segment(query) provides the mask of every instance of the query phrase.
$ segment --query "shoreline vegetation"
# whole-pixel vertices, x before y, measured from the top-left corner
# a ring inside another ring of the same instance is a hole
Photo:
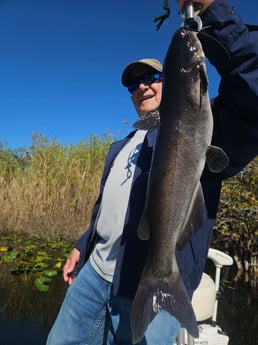
[[[7,235],[11,233],[19,235],[36,235],[53,239],[61,236],[67,240],[77,239],[80,234],[84,232],[88,225],[93,205],[97,197],[105,157],[110,144],[114,139],[107,135],[102,139],[96,136],[91,136],[85,141],[80,141],[78,145],[63,145],[42,135],[34,133],[32,139],[32,144],[30,148],[20,148],[14,151],[0,146],[0,233]]]
[[[0,237],[4,238],[12,236],[20,239],[38,237],[52,241],[64,240],[68,243],[73,243],[88,227],[93,206],[98,194],[100,181],[105,157],[110,145],[116,139],[110,135],[106,134],[102,138],[92,135],[86,140],[82,140],[76,145],[63,145],[40,134],[34,133],[32,137],[32,145],[28,148],[20,148],[14,151],[0,143]],[[215,229],[213,243],[218,249],[225,250],[236,259],[239,265],[238,269],[251,270],[257,270],[258,209],[258,161],[257,156],[247,167],[236,176],[224,182],[221,195],[218,218]]]

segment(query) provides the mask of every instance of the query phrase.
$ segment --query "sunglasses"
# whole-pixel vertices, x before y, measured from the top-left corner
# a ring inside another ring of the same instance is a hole
[[[127,86],[129,92],[132,93],[138,88],[141,83],[145,84],[146,85],[151,85],[153,83],[161,81],[162,76],[161,75],[160,73],[156,73],[156,74],[145,75],[143,76],[135,82]]]

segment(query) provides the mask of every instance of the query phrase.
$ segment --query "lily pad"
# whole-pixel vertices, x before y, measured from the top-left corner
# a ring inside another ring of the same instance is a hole
[[[49,289],[49,283],[51,282],[51,278],[50,278],[43,276],[41,277],[39,277],[34,280],[34,284],[39,291],[43,292],[47,292]]]
[[[5,263],[10,263],[14,261],[20,254],[20,252],[11,252],[10,254],[2,256],[1,259],[2,262]]]
[[[32,256],[33,254],[33,252],[36,247],[36,245],[27,245],[24,249],[25,254],[28,256]]]
[[[58,271],[55,269],[51,269],[53,270],[46,270],[43,272],[44,276],[51,278],[56,276],[58,275]]]
[[[63,262],[62,261],[58,261],[54,266],[54,268],[61,269],[63,264]]]
[[[42,270],[48,268],[49,266],[47,263],[43,262],[37,262],[34,266],[34,270]]]

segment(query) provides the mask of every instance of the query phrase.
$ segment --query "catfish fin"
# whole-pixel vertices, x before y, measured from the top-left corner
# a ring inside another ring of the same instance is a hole
[[[151,130],[159,127],[160,125],[160,119],[159,110],[157,109],[149,112],[148,112],[141,116],[139,120],[133,124],[133,126],[135,129],[146,130]]]
[[[138,226],[137,233],[138,237],[142,240],[149,240],[150,236],[149,224],[147,219],[146,212],[144,211],[141,218],[140,222]]]
[[[206,208],[203,193],[201,184],[199,183],[198,187],[196,190],[195,195],[191,204],[191,208],[189,214],[187,215],[187,219],[180,234],[180,236],[176,244],[176,250],[181,250],[186,244],[190,239],[193,232],[193,231],[197,231],[202,226],[206,213]]]
[[[218,173],[222,171],[227,167],[229,163],[229,159],[226,153],[220,148],[216,146],[210,145],[212,146],[208,146],[206,153],[206,160],[208,167],[211,172]]]
[[[179,272],[175,272],[164,278],[158,278],[150,274],[144,276],[139,286],[133,301],[131,312],[131,321],[132,343],[136,344],[143,338],[148,326],[157,314],[163,309],[167,311],[179,321],[188,331],[193,337],[198,338],[199,334],[196,318],[189,298],[181,277]]]

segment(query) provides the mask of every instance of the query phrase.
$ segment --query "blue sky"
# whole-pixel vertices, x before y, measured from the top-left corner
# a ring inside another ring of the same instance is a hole
[[[155,57],[163,61],[165,54],[174,31],[179,27],[181,22],[175,0],[170,0],[171,15],[158,32],[152,18],[163,13],[163,0],[112,0],[108,1],[88,0],[0,0],[0,115],[1,119],[0,134],[0,142],[13,149],[30,146],[33,131],[56,140],[63,144],[76,144],[92,135],[102,135],[109,131],[118,138],[125,135],[137,118],[127,90],[121,86],[121,73],[126,64],[134,60],[147,57]],[[257,24],[258,0],[232,0],[232,4],[239,10],[244,21],[248,23]],[[209,90],[211,96],[216,95],[219,79],[214,69],[208,65]],[[124,124],[125,119],[129,124]]]

